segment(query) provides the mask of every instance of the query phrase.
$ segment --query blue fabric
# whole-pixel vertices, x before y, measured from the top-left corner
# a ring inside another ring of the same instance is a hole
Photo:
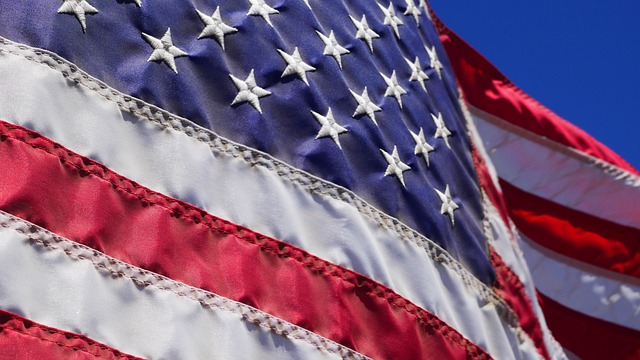
[[[63,1],[0,1],[0,35],[12,40],[53,51],[115,88],[175,113],[228,138],[266,152],[294,166],[352,190],[374,206],[395,217],[441,245],[483,281],[490,284],[495,277],[487,254],[486,238],[483,234],[481,197],[470,151],[471,147],[458,101],[455,81],[435,30],[422,9],[419,28],[413,17],[404,15],[405,1],[393,1],[396,14],[403,20],[398,41],[389,26],[383,24],[384,15],[375,1],[310,0],[313,12],[300,0],[266,0],[281,13],[271,15],[272,27],[259,16],[247,16],[250,1],[144,0],[141,9],[129,0],[88,0],[100,13],[86,15],[87,32],[83,33],[78,20],[71,14],[56,14]],[[152,50],[142,36],[143,32],[160,39],[170,26],[174,45],[190,55],[176,58],[177,75],[163,62],[146,62]],[[258,86],[273,93],[260,99],[263,115],[247,103],[230,105],[238,92],[228,74],[244,80],[253,68]],[[219,4],[224,23],[237,28],[239,32],[225,36],[225,52],[213,38],[196,39],[204,27],[195,10],[211,15]],[[315,139],[320,127],[310,110],[325,115],[330,106],[338,123],[349,130],[340,136],[342,150],[329,138]],[[317,69],[307,74],[310,88],[294,75],[281,78],[286,65],[277,48],[291,54],[297,46],[303,60]],[[366,116],[351,117],[358,105],[348,90],[361,94],[366,85],[371,100],[383,109],[375,114],[379,128]],[[406,190],[395,176],[384,176],[387,164],[379,149],[391,153],[396,144],[400,159],[412,168],[404,173]],[[339,43],[351,52],[342,56],[343,71],[332,56],[323,55],[324,45],[315,30],[328,36],[332,29]],[[373,56],[364,41],[355,38],[356,28],[348,15],[360,20],[365,13],[369,26],[381,36],[373,41]],[[409,130],[418,133],[420,126],[435,151],[430,153],[431,165],[428,169],[423,158],[413,154],[415,144]],[[455,226],[440,211],[441,203],[434,188],[444,192],[447,183],[460,209],[455,211]],[[387,87],[380,73],[390,76],[393,70],[407,94],[402,97],[404,108],[400,109],[394,98],[383,96]],[[434,138],[436,128],[429,113],[442,113],[446,126],[453,132],[450,151],[442,139]],[[427,94],[417,81],[409,82],[411,70],[404,58],[413,61],[417,55],[430,79],[426,81]],[[445,67],[442,81],[429,65],[430,59],[424,47],[433,45]]]

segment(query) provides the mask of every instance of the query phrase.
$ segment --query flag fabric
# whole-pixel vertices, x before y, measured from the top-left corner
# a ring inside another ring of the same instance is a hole
[[[487,176],[492,169],[458,89],[457,81],[425,2],[401,1],[227,0],[113,0],[0,1],[0,260],[0,356],[7,358],[48,356],[86,358],[352,358],[405,359],[440,358],[556,359],[566,357],[548,329],[529,270],[519,246],[501,196]]]
[[[441,37],[463,91],[485,150],[485,156],[494,167],[487,181],[496,183],[495,198],[504,197],[503,210],[513,222],[519,235],[520,244],[533,278],[550,329],[569,355],[586,359],[617,358],[640,358],[640,206],[640,172],[608,148],[526,95],[477,52],[436,19]]]

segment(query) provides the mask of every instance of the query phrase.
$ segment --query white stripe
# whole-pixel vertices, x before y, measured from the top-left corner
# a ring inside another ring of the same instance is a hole
[[[203,359],[211,357],[229,359],[283,358],[292,359],[319,359],[363,356],[326,339],[239,303],[185,285],[123,263],[75,242],[53,235],[29,223],[0,211],[0,307],[19,314],[39,323],[84,335],[130,354],[155,359]]]
[[[622,279],[623,275],[619,275],[567,258],[548,249],[540,247],[522,235],[522,248],[537,287],[539,291],[562,305],[592,317],[640,331],[640,289],[637,279]]]
[[[640,216],[638,216],[638,205],[640,201],[640,178],[628,173],[603,171],[603,167],[594,166],[594,159],[558,144],[549,141],[515,127],[510,128],[506,122],[474,108],[474,120],[497,171],[500,178],[525,191],[560,204],[612,222],[640,229]]]
[[[292,244],[329,261],[352,269],[388,286],[457,329],[466,337],[498,358],[529,358],[538,356],[530,340],[507,314],[506,305],[487,287],[471,276],[445,252],[431,243],[407,241],[390,230],[391,224],[379,224],[366,217],[354,206],[342,200],[339,192],[319,195],[298,184],[311,178],[300,178],[297,183],[264,166],[255,166],[240,156],[231,156],[219,147],[236,147],[233,143],[216,138],[217,147],[197,139],[201,135],[188,136],[185,132],[163,127],[139,114],[135,117],[127,112],[121,112],[115,102],[109,101],[78,79],[83,86],[76,86],[54,69],[58,63],[52,59],[47,67],[36,63],[40,56],[27,48],[19,51],[35,61],[3,52],[0,56],[0,77],[12,85],[11,89],[0,88],[0,117],[35,130],[73,150],[98,161],[145,186],[196,205],[215,215]],[[263,162],[270,161],[267,155],[252,155],[248,149],[239,152],[249,157],[260,156]],[[12,45],[2,44],[0,49],[17,51]],[[442,263],[434,261],[428,255],[438,258]]]

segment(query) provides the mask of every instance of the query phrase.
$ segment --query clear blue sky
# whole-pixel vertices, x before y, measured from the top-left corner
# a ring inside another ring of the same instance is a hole
[[[429,0],[432,8],[446,24],[482,53],[523,90],[566,119],[582,128],[626,159],[636,168],[640,169],[640,50],[640,0],[601,1],[581,0],[508,1],[504,0],[481,1]]]

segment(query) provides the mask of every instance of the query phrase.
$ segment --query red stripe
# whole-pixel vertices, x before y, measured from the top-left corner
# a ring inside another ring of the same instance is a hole
[[[640,172],[610,149],[596,140],[581,129],[563,119],[533,99],[516,86],[485,58],[446,26],[435,16],[433,19],[441,35],[440,38],[447,52],[456,76],[468,102],[478,108],[524,129],[605,161],[640,176]]]
[[[495,286],[496,290],[513,310],[518,318],[519,323],[522,328],[529,336],[533,341],[539,353],[546,359],[551,359],[544,342],[544,337],[541,326],[535,313],[531,302],[522,283],[516,274],[506,265],[498,254],[490,247],[491,262],[496,270],[496,282]]]
[[[567,349],[584,360],[617,359],[640,359],[640,332],[595,318],[586,315],[575,311],[560,304],[540,293],[541,305],[546,316],[548,326],[558,341]]]
[[[640,277],[640,230],[613,223],[563,206],[531,194],[519,189],[505,181],[500,180],[500,184],[512,219],[520,231],[533,241],[560,254],[609,270],[636,277]]]
[[[401,297],[388,288],[354,272],[324,261],[290,245],[258,234],[210,215],[201,210],[145,188],[112,172],[102,165],[74,153],[29,130],[0,121],[0,208],[73,240],[84,244],[126,262],[255,307],[375,358],[444,358],[489,357],[486,353],[436,317]]]
[[[39,324],[17,315],[0,309],[0,359],[40,359],[44,360],[49,359],[124,359],[133,360],[138,358],[126,354],[79,334],[64,331]]]

